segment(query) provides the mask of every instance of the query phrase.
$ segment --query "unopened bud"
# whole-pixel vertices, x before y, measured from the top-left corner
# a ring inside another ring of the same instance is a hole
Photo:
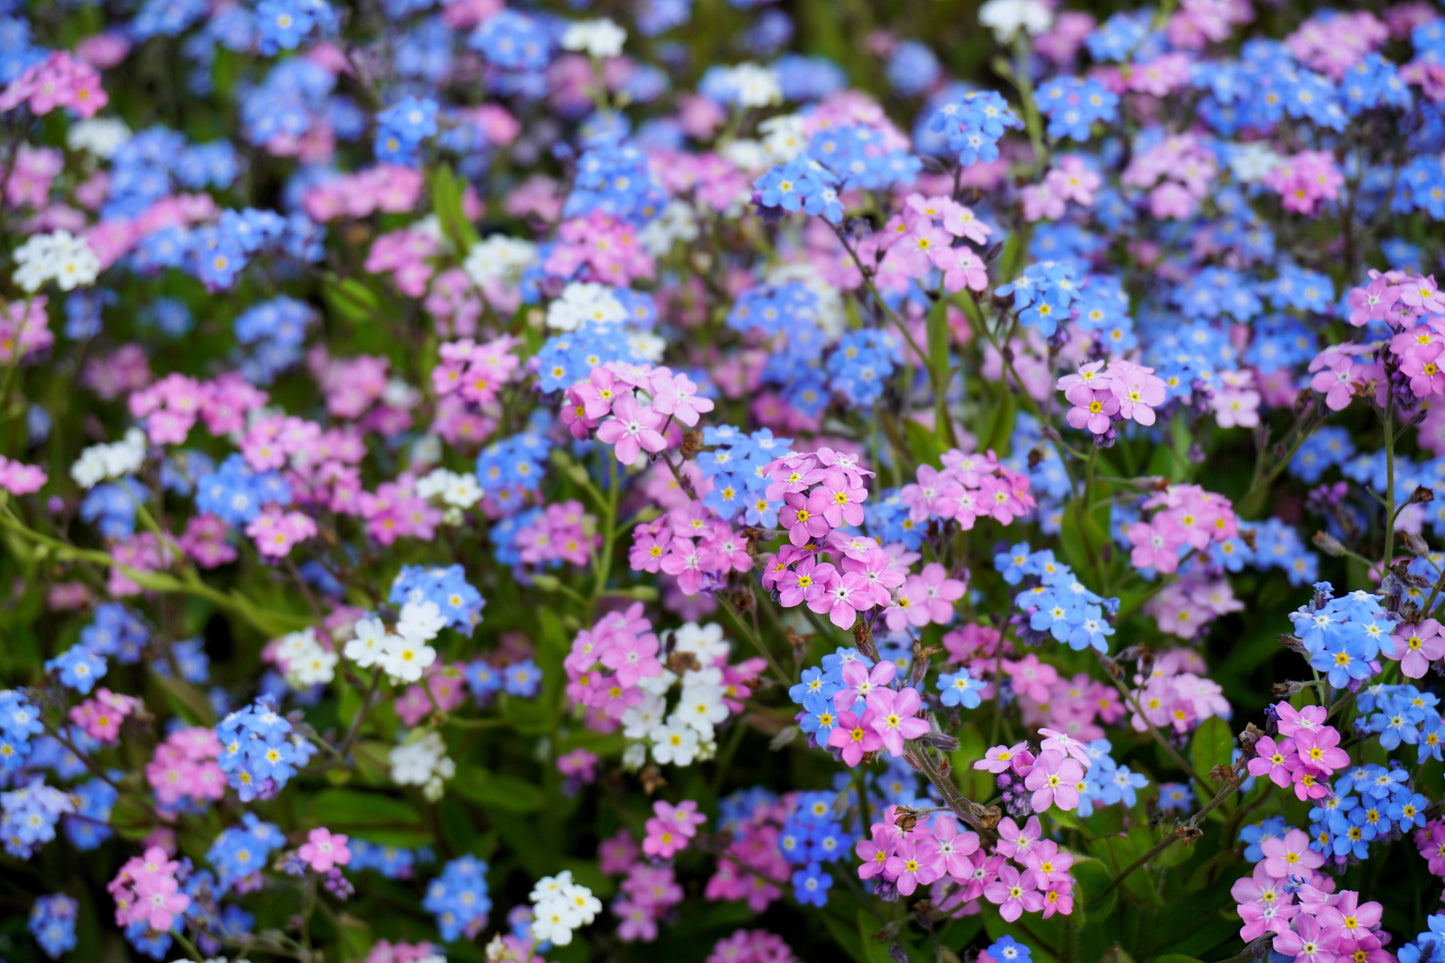
[[[1311,541],[1319,550],[1332,557],[1343,557],[1346,552],[1345,546],[1336,538],[1324,531],[1316,531],[1312,537]]]

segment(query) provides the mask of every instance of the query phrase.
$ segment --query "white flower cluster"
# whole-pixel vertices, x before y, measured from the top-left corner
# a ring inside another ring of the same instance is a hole
[[[440,734],[433,730],[426,730],[424,735],[418,735],[423,729],[413,729],[406,742],[390,750],[391,779],[399,785],[412,785],[421,786],[424,797],[433,802],[439,800],[443,794],[443,783],[455,775],[456,767],[454,762],[447,754],[447,747]]]
[[[532,936],[539,941],[549,941],[555,946],[567,946],[572,940],[574,931],[593,922],[602,905],[589,888],[575,882],[569,869],[554,876],[541,878],[534,887],[530,895],[533,906]]]
[[[699,237],[698,221],[694,209],[685,200],[675,199],[668,202],[659,215],[644,226],[638,235],[638,240],[646,251],[654,257],[664,257],[678,241],[688,245]]]
[[[680,675],[665,668],[660,675],[641,679],[638,686],[646,692],[643,700],[623,713],[624,736],[637,741],[629,745],[623,756],[624,764],[632,768],[640,767],[647,759],[647,747],[642,740],[651,743],[651,756],[659,764],[689,765],[696,760],[712,758],[716,750],[715,728],[728,717],[721,666],[726,663],[731,649],[721,626],[714,623],[703,626],[688,622],[674,633],[674,652],[693,657],[697,667],[685,669]],[[669,714],[667,695],[675,685],[680,691],[680,696]]]
[[[82,120],[71,125],[67,135],[67,145],[74,152],[88,152],[101,159],[110,159],[122,145],[130,139],[131,131],[123,121],[113,118],[98,117],[87,120]]]
[[[547,326],[556,330],[573,331],[588,325],[612,325],[628,321],[629,313],[606,285],[594,282],[573,282],[566,286],[559,297],[549,305],[546,317]]]
[[[1011,43],[1021,30],[1034,37],[1050,28],[1053,18],[1051,8],[1040,0],[989,0],[980,7],[978,12],[980,24],[990,29],[999,43],[1006,45]]]
[[[720,88],[728,93],[734,105],[745,109],[767,107],[783,102],[783,92],[779,75],[776,70],[754,63],[746,62],[721,69]]]
[[[354,629],[356,637],[345,644],[342,654],[362,668],[380,667],[394,683],[413,683],[419,681],[424,671],[436,660],[437,652],[427,643],[436,638],[447,622],[434,602],[408,602],[402,608],[400,617],[392,632],[387,631],[380,619],[370,618],[358,620]]]
[[[68,231],[61,230],[48,234],[31,235],[14,253],[15,265],[14,280],[26,292],[35,293],[48,281],[54,280],[62,291],[69,291],[79,286],[87,286],[94,283],[101,269],[100,261],[84,239],[76,237]]]
[[[117,478],[138,472],[144,461],[146,450],[146,438],[144,432],[137,428],[130,428],[121,441],[91,446],[83,450],[79,458],[71,467],[72,478],[84,489],[90,489],[103,480]]]
[[[538,261],[537,246],[527,240],[501,235],[493,235],[472,246],[462,266],[469,279],[479,287],[495,281],[511,284],[518,284],[525,269]]]
[[[600,59],[620,56],[627,35],[625,30],[609,19],[599,19],[571,22],[560,37],[560,47],[565,50],[583,52],[592,57]]]
[[[475,475],[459,473],[439,467],[417,481],[415,487],[416,494],[443,507],[443,523],[450,525],[459,525],[463,520],[463,512],[477,504],[483,496],[483,491]]]
[[[287,684],[294,689],[301,689],[313,685],[330,683],[334,678],[338,655],[322,646],[318,640],[313,629],[309,628],[302,631],[291,633],[281,638],[277,646],[276,655],[284,667]]]

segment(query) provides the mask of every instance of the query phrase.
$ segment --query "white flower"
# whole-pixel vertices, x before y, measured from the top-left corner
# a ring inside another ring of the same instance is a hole
[[[650,735],[653,742],[652,755],[655,761],[660,764],[672,763],[681,766],[686,766],[692,763],[698,753],[699,743],[699,735],[695,730],[675,720],[670,721],[654,730]]]
[[[393,681],[403,683],[414,683],[420,679],[425,669],[436,660],[436,651],[424,642],[405,635],[388,637],[381,656],[380,665]]]
[[[423,643],[435,639],[447,622],[436,603],[428,601],[418,602],[411,601],[404,605],[395,628],[396,633],[413,641]]]
[[[586,886],[571,882],[562,887],[561,900],[570,906],[572,911],[580,921],[580,925],[590,925],[602,908],[602,904]]]
[[[720,87],[729,94],[736,105],[743,108],[767,107],[782,102],[783,93],[779,76],[775,70],[750,62],[723,69]]]
[[[652,332],[629,332],[626,339],[629,348],[633,354],[648,362],[655,364],[660,363],[668,343],[664,339]]]
[[[318,684],[329,684],[334,678],[334,671],[338,658],[336,653],[323,649],[318,645],[298,659],[287,663],[288,668],[287,677],[295,689]]]
[[[665,696],[668,691],[677,680],[677,675],[664,667],[662,672],[655,676],[641,677],[636,685],[646,693],[660,697]]]
[[[381,399],[382,403],[389,407],[406,410],[414,407],[421,402],[421,395],[418,390],[400,378],[392,378],[386,384]]]
[[[370,668],[379,664],[387,643],[388,635],[379,619],[360,619],[354,629],[357,636],[345,645],[343,652],[346,658],[354,662],[361,668]]]
[[[628,745],[622,754],[621,763],[625,770],[631,772],[639,770],[646,763],[647,755],[647,747],[641,742],[633,742]]]
[[[574,881],[570,870],[564,870],[554,876],[546,876],[539,879],[529,893],[529,900],[535,904],[551,899],[559,898],[564,891],[565,887]]]
[[[569,907],[560,901],[549,901],[537,906],[532,923],[532,936],[539,941],[549,941],[555,946],[565,946],[571,943],[573,936],[573,927],[570,923]]]
[[[724,639],[722,626],[714,622],[700,627],[696,622],[689,622],[677,629],[674,635],[676,651],[693,654],[702,667],[710,667],[720,661],[726,661],[730,651],[730,644]]]
[[[72,478],[83,488],[90,489],[103,480],[134,474],[139,471],[145,459],[146,441],[144,433],[139,428],[130,428],[122,441],[91,446],[83,450],[80,457],[71,469]]]
[[[583,52],[598,59],[620,56],[627,32],[609,19],[602,18],[593,20],[574,22],[567,27],[560,40],[560,46],[565,50]]]
[[[673,717],[697,731],[701,739],[709,739],[713,737],[715,726],[725,720],[729,714],[728,708],[723,701],[724,690],[720,687],[710,686],[698,686],[684,689],[677,709]]]
[[[455,774],[455,764],[446,754],[446,745],[439,733],[430,730],[421,738],[393,748],[389,755],[392,779],[399,785],[417,785],[429,789],[434,782],[439,793],[441,781]]]
[[[1259,182],[1273,169],[1284,162],[1284,158],[1263,142],[1251,142],[1232,145],[1229,154],[1229,167],[1237,180],[1246,184]]]
[[[16,250],[14,256],[16,267],[14,278],[17,284],[30,293],[38,291],[46,281],[55,280],[62,290],[69,291],[79,286],[87,286],[94,283],[101,269],[99,260],[84,239],[75,237],[68,231],[61,230],[45,235],[32,235]]]
[[[97,117],[72,124],[67,135],[67,146],[74,151],[86,151],[102,159],[108,159],[113,156],[117,149],[131,137],[131,131],[123,121],[113,118]]]
[[[666,701],[658,694],[648,693],[641,702],[626,709],[621,718],[624,735],[631,739],[642,739],[662,723],[666,712]]]
[[[629,317],[628,313],[606,285],[590,282],[575,282],[567,285],[560,296],[547,308],[546,325],[557,330],[572,331],[587,325],[609,325],[625,322]]]
[[[536,262],[538,258],[536,246],[529,241],[503,235],[493,235],[473,246],[462,265],[463,270],[474,284],[481,288],[491,281],[501,281],[512,284],[517,283],[525,269]]]
[[[644,226],[638,235],[638,240],[646,251],[655,257],[661,257],[667,254],[676,243],[690,243],[698,238],[699,230],[697,218],[692,206],[685,201],[674,199],[666,204],[660,214]]]
[[[760,174],[773,166],[770,156],[764,145],[758,141],[745,138],[737,138],[723,145],[719,151],[722,157],[741,171],[751,174]],[[749,190],[748,196],[750,201],[751,194]]]
[[[769,165],[782,165],[795,158],[806,149],[808,142],[806,131],[806,123],[803,117],[797,114],[788,114],[769,118],[761,122],[758,126],[759,131],[763,134],[762,147],[766,151]]]
[[[1021,29],[1033,37],[1047,30],[1052,22],[1052,13],[1041,0],[989,0],[979,8],[979,23],[990,29],[1001,44],[1010,44]]]

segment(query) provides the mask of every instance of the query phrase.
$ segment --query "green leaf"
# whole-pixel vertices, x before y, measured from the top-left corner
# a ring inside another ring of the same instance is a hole
[[[359,325],[383,320],[383,305],[380,297],[366,284],[355,278],[344,278],[329,274],[322,282],[322,296],[331,312],[350,324]]]
[[[847,953],[857,963],[869,963],[869,958],[865,955],[862,939],[857,931],[852,930],[833,913],[820,914],[830,935],[835,943]]]
[[[1215,794],[1215,784],[1209,775],[1214,766],[1230,764],[1233,750],[1233,738],[1229,725],[1221,716],[1211,716],[1200,725],[1194,735],[1190,752],[1191,762],[1197,775],[1210,782],[1199,790],[1201,803]]]
[[[434,844],[435,838],[422,813],[408,801],[377,792],[369,792],[346,788],[328,788],[315,795],[310,808],[311,820],[317,824],[382,845],[413,847]]]
[[[918,464],[939,465],[943,449],[933,435],[922,425],[910,419],[903,419],[903,425],[910,452]]]
[[[343,913],[336,920],[338,932],[338,941],[342,961],[354,961],[366,959],[375,941],[370,925],[352,915]]]
[[[1060,536],[1061,550],[1064,558],[1076,571],[1088,573],[1096,577],[1103,571],[1103,563],[1100,552],[1111,543],[1106,525],[1099,517],[1102,513],[1107,519],[1109,489],[1102,485],[1096,485],[1092,496],[1096,503],[1105,502],[1092,513],[1088,512],[1082,496],[1072,499],[1065,505]]]
[[[489,809],[497,809],[514,813],[529,813],[539,811],[547,800],[541,788],[518,778],[494,774],[478,766],[466,766],[448,785],[448,790],[465,799]]]
[[[210,726],[214,726],[216,722],[214,710],[210,702],[198,687],[182,679],[172,676],[162,676],[157,673],[152,673],[152,677],[164,692],[167,700],[181,717],[192,724]]]
[[[931,307],[927,320],[927,360],[931,382],[935,392],[935,438],[940,446],[946,448],[956,447],[956,439],[947,400],[947,392],[952,373],[949,347],[951,334],[948,319],[949,301],[941,299]]]
[[[985,451],[992,450],[1002,457],[1006,456],[1016,420],[1016,406],[1012,391],[1004,386],[1001,399],[989,416],[986,428],[982,437],[982,446]]]
[[[458,179],[449,167],[442,166],[432,176],[431,185],[434,209],[444,235],[458,254],[464,257],[471,247],[478,243],[480,237],[463,212],[463,197],[466,185],[465,181]]]
[[[954,774],[964,795],[971,799],[984,799],[989,796],[993,787],[993,776],[986,771],[973,769],[973,764],[984,757],[986,749],[984,737],[977,723],[968,723],[959,729],[956,735],[959,741],[959,748],[950,754]]]
[[[856,921],[863,952],[863,959],[868,963],[893,963],[888,950],[888,944],[877,939],[876,935],[881,929],[865,910],[858,910]]]
[[[1100,919],[1109,917],[1118,901],[1118,887],[1109,890],[1115,876],[1101,860],[1091,857],[1077,857],[1070,871],[1076,882],[1079,891],[1075,896],[1073,916],[1077,917],[1076,925],[1082,925],[1086,914]],[[1097,907],[1091,905],[1093,900],[1106,891],[1110,890]]]

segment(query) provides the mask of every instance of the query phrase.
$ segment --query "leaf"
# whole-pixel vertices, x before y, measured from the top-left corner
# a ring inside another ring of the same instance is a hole
[[[365,960],[375,942],[373,931],[368,923],[344,912],[337,917],[338,941],[342,961]]]
[[[941,299],[930,308],[927,320],[927,361],[930,378],[935,394],[935,438],[941,447],[950,448],[957,447],[951,415],[948,408],[947,395],[952,372],[949,348],[951,334],[948,319],[949,301]]]
[[[1199,790],[1201,803],[1214,794],[1214,783],[1209,773],[1215,766],[1231,764],[1233,748],[1233,738],[1229,725],[1221,716],[1210,716],[1196,730],[1191,744],[1190,757],[1196,775],[1210,782]]]
[[[1080,920],[1077,925],[1081,925],[1086,914],[1101,918],[1109,917],[1117,903],[1118,887],[1109,890],[1115,876],[1103,862],[1094,857],[1077,857],[1070,871],[1079,889],[1074,902],[1074,916]],[[1097,907],[1092,906],[1092,901],[1106,891],[1110,890]]]
[[[322,282],[322,296],[331,312],[350,324],[357,325],[383,320],[383,306],[380,297],[364,283],[355,278],[344,278],[329,274]]]
[[[413,847],[435,844],[435,838],[422,813],[408,801],[377,792],[369,792],[345,788],[329,788],[316,795],[311,804],[311,819],[319,825],[383,845]]]
[[[956,734],[959,741],[959,748],[950,754],[954,774],[964,795],[971,799],[986,799],[993,787],[993,776],[986,771],[973,769],[973,764],[984,757],[986,749],[984,737],[977,723],[968,723],[960,728]]]
[[[856,919],[858,930],[863,952],[863,959],[869,963],[893,963],[887,944],[875,938],[880,929],[865,910],[859,910]]]
[[[1105,951],[1100,959],[1100,963],[1134,963],[1133,957],[1120,946],[1116,945]]]
[[[467,766],[448,785],[449,790],[462,798],[487,808],[492,808],[514,813],[529,813],[539,811],[547,800],[541,788],[518,778],[494,774],[478,766]]]
[[[192,724],[214,726],[216,722],[214,708],[201,690],[196,686],[182,679],[152,673],[152,677],[165,693],[167,699],[181,717]]]
[[[833,913],[820,914],[833,941],[858,963],[869,963],[869,959],[864,952],[862,940],[858,932],[851,930]]]
[[[1165,954],[1153,958],[1153,963],[1203,963],[1198,958],[1181,954]]]
[[[1012,391],[1005,387],[1001,393],[1002,397],[990,415],[982,439],[982,447],[984,451],[992,450],[1002,457],[1006,456],[1016,420],[1016,406]]]
[[[910,454],[912,454],[916,463],[936,465],[940,463],[941,455],[943,450],[933,435],[922,425],[910,419],[904,419],[903,424]]]
[[[442,166],[433,174],[431,185],[434,209],[443,233],[456,252],[463,256],[479,241],[479,236],[463,211],[463,197],[467,182],[457,178],[450,168]]]
[[[1089,573],[1097,577],[1102,573],[1103,563],[1099,553],[1110,541],[1107,527],[1099,519],[1098,514],[1087,512],[1082,495],[1071,500],[1065,505],[1060,536],[1061,549],[1064,558],[1076,571]],[[1093,496],[1096,502],[1105,502],[1097,511],[1108,512],[1108,490],[1106,486],[1098,485]]]

